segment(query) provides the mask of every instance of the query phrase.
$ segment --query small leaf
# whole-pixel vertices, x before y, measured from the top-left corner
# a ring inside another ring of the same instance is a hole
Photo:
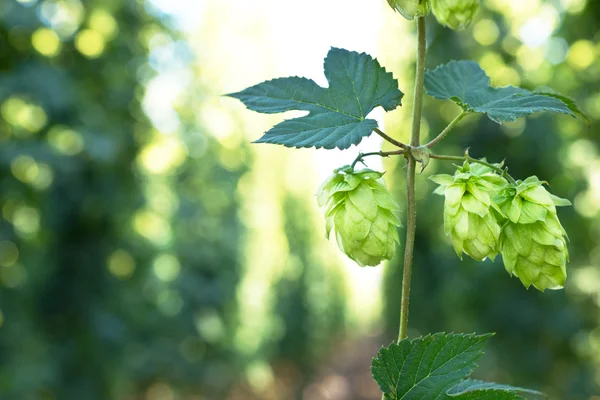
[[[439,333],[412,340],[405,339],[386,348],[382,348],[372,363],[372,369],[373,377],[388,400],[407,399],[426,399],[430,400],[447,399],[446,392],[470,374],[476,366],[478,360],[483,353],[482,349],[486,342],[492,335],[458,334],[450,334]]]
[[[545,93],[534,93],[521,88],[510,86],[496,88],[490,87],[490,79],[477,63],[470,61],[452,61],[447,64],[441,66],[432,71],[427,71],[425,75],[425,89],[430,96],[444,100],[452,100],[467,111],[485,113],[489,118],[498,123],[514,121],[518,118],[527,116],[533,113],[547,111],[571,115],[582,114],[572,100],[563,96]]]
[[[430,180],[439,185],[448,186],[454,183],[454,178],[452,175],[444,174],[437,174],[439,175],[434,175],[429,177]]]
[[[462,400],[471,399],[518,399],[523,398],[519,395],[531,395],[535,398],[540,399],[547,399],[546,395],[538,391],[506,385],[481,381],[479,380],[467,379],[450,389],[447,393],[450,399],[458,399]]]
[[[401,105],[403,94],[398,88],[398,81],[369,55],[332,47],[325,60],[324,71],[329,84],[328,88],[321,87],[311,80],[297,77],[282,78],[264,82],[228,96],[241,100],[249,109],[263,113],[277,113],[293,110],[308,111],[308,115],[284,121],[274,127],[256,142],[280,144],[290,147],[313,147],[330,149],[334,148],[345,149],[360,142],[363,137],[370,135],[378,125],[374,119],[365,119],[373,109],[381,105],[386,111],[390,111]]]

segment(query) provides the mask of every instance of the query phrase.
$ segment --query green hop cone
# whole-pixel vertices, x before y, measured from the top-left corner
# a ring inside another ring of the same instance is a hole
[[[532,285],[539,290],[563,288],[567,277],[566,266],[569,257],[566,241],[566,233],[557,216],[556,206],[566,206],[572,204],[567,200],[559,198],[549,193],[536,176],[527,179],[516,186],[504,189],[495,200],[508,219],[500,237],[500,249],[506,270],[512,276],[517,276],[527,289]]]
[[[472,21],[479,8],[479,0],[431,0],[432,4],[433,12],[437,19],[440,23],[455,30],[459,30],[467,28]]]
[[[430,0],[388,0],[389,5],[395,10],[400,13],[403,17],[409,20],[412,20],[416,17],[420,17],[429,14],[430,10]]]
[[[318,202],[321,207],[325,207],[326,227],[327,238],[333,228],[339,248],[349,257],[361,266],[372,266],[379,265],[384,259],[389,260],[394,256],[396,243],[400,241],[396,227],[401,226],[400,220],[395,213],[399,208],[388,191],[382,178],[383,173],[367,169],[354,172],[350,165],[336,170],[322,185],[317,195]]]
[[[454,176],[448,175],[436,175],[429,178],[441,186],[434,192],[445,195],[444,212],[444,228],[445,234],[450,236],[457,255],[462,259],[463,252],[476,260],[481,261],[489,257],[493,260],[498,253],[498,242],[501,231],[501,226],[497,219],[499,211],[491,199],[508,182],[490,168],[479,164],[470,164],[466,162],[458,168]]]

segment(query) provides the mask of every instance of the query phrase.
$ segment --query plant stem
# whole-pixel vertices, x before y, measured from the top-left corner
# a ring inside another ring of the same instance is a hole
[[[415,183],[416,160],[409,152],[407,172],[407,228],[405,246],[401,301],[400,324],[398,337],[398,341],[407,338],[408,334],[409,302],[410,300],[410,291],[412,272],[412,266],[416,227],[416,206]],[[426,29],[424,17],[417,17],[417,48],[416,69],[412,123],[411,141],[410,145],[417,148],[420,144],[420,136],[422,109],[422,104],[424,88],[424,76],[426,56]]]
[[[375,132],[379,135],[385,140],[399,147],[404,149],[408,149],[410,147],[409,146],[392,138],[379,129],[375,127],[374,132]]]
[[[508,175],[507,169],[500,168],[490,163],[486,162],[482,160],[472,158],[468,154],[465,156],[457,156],[441,155],[431,154],[429,158],[441,160],[456,161],[466,161],[483,165],[488,167],[494,170],[506,178],[511,184],[516,185],[515,179],[509,174]]]
[[[470,112],[466,111],[462,111],[440,134],[435,138],[425,145],[425,147],[430,148],[431,148],[441,141],[464,117],[470,113]]]

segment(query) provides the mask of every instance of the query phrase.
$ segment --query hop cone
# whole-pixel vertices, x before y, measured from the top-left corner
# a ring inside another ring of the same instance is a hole
[[[431,0],[432,4],[433,12],[437,19],[440,23],[455,30],[459,30],[467,28],[470,24],[479,8],[479,0]]]
[[[461,259],[463,252],[476,260],[481,261],[487,258],[494,259],[498,252],[498,241],[501,231],[501,227],[496,217],[495,205],[492,201],[492,197],[507,183],[504,178],[495,173],[491,168],[478,164],[469,165],[466,161],[463,166],[458,168],[454,176],[448,175],[437,175],[429,178],[440,185],[436,193],[445,195],[444,212],[444,228],[445,234],[450,236],[456,252]]]
[[[517,276],[527,288],[532,285],[541,291],[548,289],[559,289],[563,287],[566,280],[566,263],[568,259],[568,252],[566,242],[566,233],[558,219],[555,206],[563,206],[570,205],[569,201],[550,194],[543,186],[537,177],[530,177],[516,186],[503,190],[496,200],[509,220],[503,229],[500,239],[500,248],[505,267],[509,274]]]
[[[390,260],[395,252],[395,243],[400,241],[396,227],[401,225],[399,220],[395,213],[398,209],[398,205],[394,201],[388,191],[382,178],[382,173],[368,169],[355,172],[348,166],[336,170],[322,185],[317,195],[318,202],[321,207],[325,207],[326,227],[327,238],[334,227],[338,246],[345,254],[361,266],[374,266],[379,264],[385,259]]]
[[[420,17],[429,14],[430,10],[430,0],[388,0],[389,5],[395,10],[399,12],[402,16],[409,20],[412,20],[416,17]]]

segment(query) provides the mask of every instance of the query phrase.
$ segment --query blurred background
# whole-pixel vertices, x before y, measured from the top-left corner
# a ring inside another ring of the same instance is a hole
[[[389,8],[384,0],[226,0],[0,0],[0,400],[97,400],[380,399],[369,372],[371,357],[396,337],[400,303],[401,257],[382,267],[360,269],[324,238],[324,224],[314,198],[319,182],[334,169],[354,159],[359,150],[379,149],[383,143],[375,136],[346,151],[293,150],[278,146],[249,144],[286,115],[259,115],[224,95],[267,79],[293,75],[306,76],[325,86],[321,62],[331,45],[371,53],[398,78],[402,91],[411,94],[414,63],[414,27]],[[554,399],[600,400],[600,135],[600,2],[588,0],[485,0],[475,22],[467,31],[451,32],[429,19],[429,68],[453,59],[474,59],[481,63],[496,85],[515,84],[531,89],[552,89],[576,99],[590,117],[591,124],[565,116],[537,115],[502,127],[483,117],[469,116],[439,148],[439,153],[460,154],[468,146],[472,155],[497,162],[505,158],[514,177],[534,175],[550,183],[553,194],[573,200],[574,206],[558,211],[570,238],[569,280],[565,291],[529,292],[497,262],[459,261],[442,229],[442,198],[430,194],[434,185],[425,178],[433,173],[450,172],[453,166],[434,161],[418,179],[419,214],[410,322],[412,337],[431,332],[495,332],[475,377],[544,390]],[[455,105],[426,98],[423,139],[436,135],[458,112]],[[403,107],[385,116],[379,109],[373,113],[390,135],[408,142],[411,96],[406,95]],[[404,191],[404,161],[368,159],[370,168],[385,169],[389,186],[401,199]]]

